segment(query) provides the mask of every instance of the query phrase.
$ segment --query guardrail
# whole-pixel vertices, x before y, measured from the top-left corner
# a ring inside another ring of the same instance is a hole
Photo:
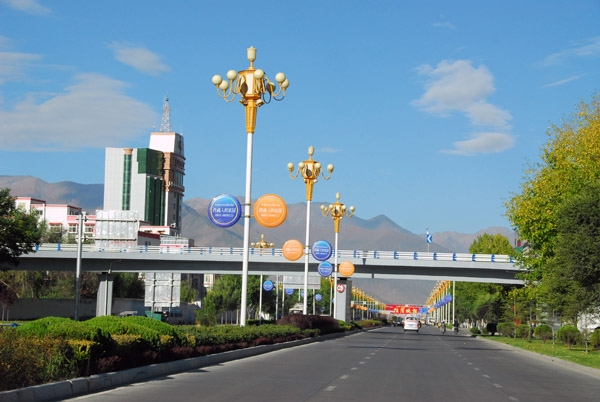
[[[383,251],[374,250],[370,251],[354,250],[338,250],[338,258],[359,258],[405,260],[423,260],[456,261],[514,263],[513,257],[507,255],[483,254],[423,252]],[[83,245],[83,252],[139,253],[160,254],[174,254],[219,255],[243,255],[243,248],[235,247],[196,247],[172,245],[152,246],[139,246],[124,248],[99,248],[94,245]],[[48,244],[36,245],[35,251],[77,252],[77,244],[62,244]],[[249,253],[253,256],[283,256],[282,249],[268,249],[250,248]]]

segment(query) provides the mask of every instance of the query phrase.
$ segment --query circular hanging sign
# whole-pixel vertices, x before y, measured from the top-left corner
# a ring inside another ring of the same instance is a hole
[[[448,302],[452,301],[452,296],[451,294],[447,294],[445,297],[446,302]]]
[[[259,224],[266,227],[276,227],[285,221],[287,214],[287,206],[284,200],[279,196],[272,194],[267,194],[259,198],[254,205],[254,216]]]
[[[288,295],[293,295],[294,293],[294,289],[288,288],[289,289],[285,289],[285,293]]]
[[[320,301],[322,300],[322,296],[321,294],[317,294],[315,297],[316,301]]]
[[[333,249],[330,243],[323,240],[321,240],[314,243],[311,250],[313,256],[316,260],[321,261],[325,261],[329,259],[332,255]]]
[[[282,250],[283,255],[287,260],[291,261],[295,261],[299,259],[304,254],[303,247],[302,243],[297,240],[291,239],[284,243]]]
[[[327,277],[331,275],[333,271],[334,267],[331,263],[324,261],[326,262],[321,262],[318,267],[318,271],[319,275],[323,277]]]
[[[220,227],[229,227],[237,223],[241,216],[241,204],[233,195],[223,194],[212,199],[208,207],[208,215],[212,223]]]
[[[340,264],[338,269],[340,274],[345,277],[349,277],[354,273],[355,269],[354,265],[349,261],[345,261]]]
[[[274,287],[273,282],[269,280],[266,280],[263,284],[263,289],[266,291],[271,291]]]
[[[340,284],[337,285],[336,289],[338,293],[343,293],[345,290],[345,285],[340,283]]]

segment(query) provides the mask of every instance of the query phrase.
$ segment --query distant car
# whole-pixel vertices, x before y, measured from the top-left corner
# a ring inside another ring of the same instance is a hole
[[[420,323],[418,319],[414,317],[407,317],[404,321],[404,331],[414,331],[418,332],[420,327]]]
[[[137,316],[139,315],[138,311],[122,311],[119,315],[121,318],[131,316]]]

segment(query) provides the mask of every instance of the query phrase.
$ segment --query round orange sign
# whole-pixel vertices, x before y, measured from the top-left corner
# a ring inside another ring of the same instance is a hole
[[[339,269],[338,269],[340,274],[345,277],[350,277],[355,272],[355,268],[353,264],[349,261],[344,261],[339,265]]]
[[[284,200],[279,196],[272,194],[268,194],[259,198],[254,205],[254,216],[259,224],[266,227],[276,227],[285,221],[287,214],[287,206]]]
[[[301,258],[304,253],[304,248],[301,242],[297,240],[291,239],[284,243],[282,250],[283,255],[286,259],[291,261],[295,261]]]

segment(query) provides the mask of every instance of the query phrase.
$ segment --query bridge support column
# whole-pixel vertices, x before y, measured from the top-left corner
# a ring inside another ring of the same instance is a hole
[[[337,285],[340,289],[342,284],[344,289],[343,292],[339,292],[338,289],[335,289],[335,301],[334,305],[335,310],[335,315],[336,319],[348,322],[352,321],[351,304],[352,282],[346,278],[338,278]]]
[[[112,311],[112,303],[113,279],[113,275],[106,273],[101,273],[99,276],[99,284],[97,296],[96,316],[102,316],[111,315]]]

